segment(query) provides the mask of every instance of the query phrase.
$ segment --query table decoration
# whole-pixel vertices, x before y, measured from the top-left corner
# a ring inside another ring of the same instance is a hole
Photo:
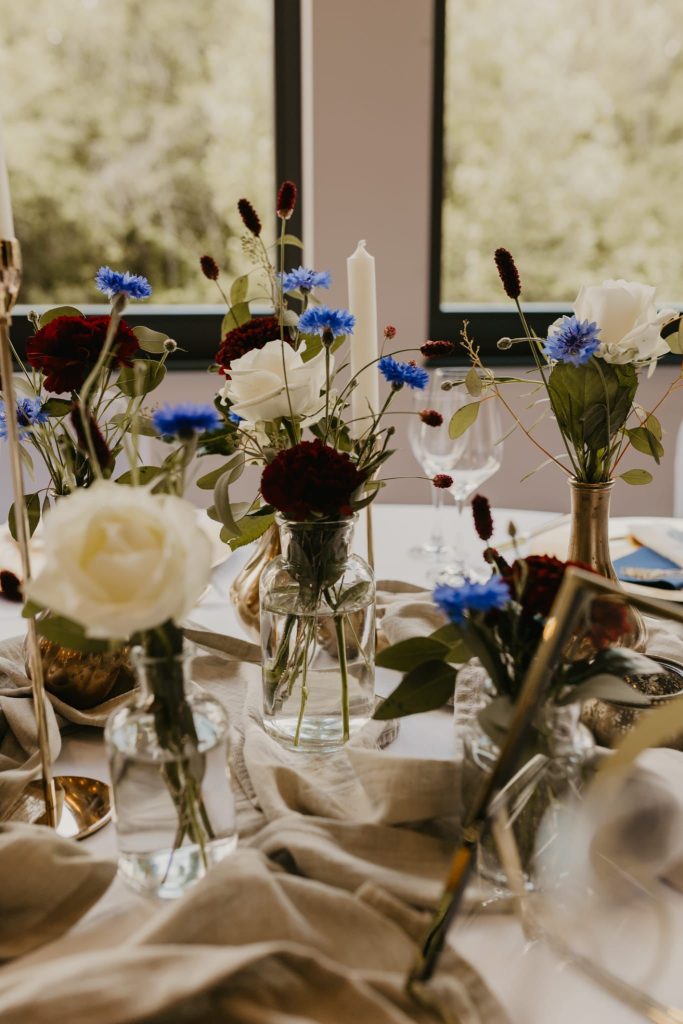
[[[388,648],[378,656],[378,664],[405,672],[402,683],[374,714],[379,720],[440,707],[452,694],[457,679],[456,722],[464,749],[463,785],[465,796],[479,789],[495,764],[515,713],[516,705],[569,564],[548,556],[530,556],[508,563],[490,546],[485,555],[493,570],[490,579],[483,583],[466,580],[459,586],[439,584],[432,597],[450,622],[425,638],[407,639]],[[535,870],[536,835],[542,821],[557,810],[560,800],[568,790],[578,792],[594,746],[590,732],[580,724],[581,704],[590,698],[610,698],[628,705],[649,706],[650,700],[627,683],[623,677],[653,675],[662,671],[659,664],[634,651],[611,646],[623,633],[624,606],[603,600],[594,602],[580,629],[591,637],[586,647],[593,655],[579,660],[564,656],[544,688],[544,696],[530,725],[520,773],[505,787],[513,825],[528,884],[539,884]],[[474,524],[481,539],[488,543],[494,531],[489,502],[481,495],[473,499]],[[481,875],[502,886],[505,878],[490,843],[481,845],[477,856]],[[472,673],[466,659],[476,657],[484,672]]]
[[[479,844],[488,833],[497,803],[505,806],[504,789],[520,766],[536,714],[545,700],[548,686],[552,684],[557,666],[562,664],[567,641],[585,617],[587,600],[591,598],[621,599],[618,585],[596,573],[568,565],[519,693],[512,718],[493,769],[473,796],[463,820],[462,838],[453,857],[440,904],[424,940],[421,953],[407,979],[407,988],[412,991],[418,990],[432,978],[443,950],[447,933],[460,907],[475,864]],[[660,708],[652,712],[652,716],[625,738],[622,756],[617,755],[614,764],[616,771],[624,762],[628,762],[642,749],[679,729],[683,711],[680,705],[672,715],[670,709]],[[662,618],[683,624],[683,611],[673,604],[630,594],[627,599],[641,610]],[[618,651],[619,656],[633,656],[634,652]]]
[[[374,263],[362,245],[349,261],[351,293],[360,311],[363,337],[351,346],[352,376],[342,385],[336,363],[356,325],[354,314],[320,304],[314,290],[330,286],[330,274],[302,267],[286,271],[285,249],[301,244],[285,230],[297,195],[293,183],[282,184],[276,204],[281,229],[274,260],[262,239],[262,222],[246,198],[237,204],[246,229],[242,247],[254,264],[253,277],[238,278],[230,288],[230,308],[223,323],[226,333],[217,354],[217,370],[226,378],[216,403],[229,431],[224,441],[233,453],[223,466],[197,481],[200,487],[214,488],[214,504],[208,513],[223,524],[223,538],[234,548],[262,537],[261,547],[232,589],[244,619],[255,621],[255,583],[260,578],[260,615],[263,652],[264,724],[276,737],[298,749],[330,750],[346,741],[370,717],[374,699],[374,583],[371,568],[349,552],[355,513],[368,507],[385,483],[376,476],[390,455],[394,427],[384,425],[392,401],[403,388],[424,389],[429,375],[412,361],[400,361],[387,348],[397,329],[387,325],[381,353],[374,337]],[[231,502],[230,490],[248,463],[263,466],[259,493],[253,501]],[[260,296],[271,302],[274,315],[252,316],[249,303]],[[221,288],[219,267],[210,256],[201,259],[202,271]],[[377,383],[380,373],[392,387],[380,407]],[[282,556],[269,562],[276,545],[270,533],[279,528]],[[450,487],[452,478],[438,473],[432,480],[436,487]]]
[[[131,467],[131,484],[102,479],[65,497],[46,515],[44,526],[46,555],[43,569],[26,588],[29,615],[48,608],[53,614],[51,630],[84,649],[107,650],[114,646],[132,643],[139,687],[131,703],[116,711],[107,722],[105,737],[109,752],[119,850],[119,868],[123,878],[137,890],[173,899],[204,875],[210,866],[233,851],[236,843],[233,801],[228,763],[229,723],[222,705],[209,695],[189,687],[190,653],[184,642],[181,623],[205,590],[211,570],[211,542],[199,525],[194,509],[180,497],[200,433],[220,427],[220,418],[211,405],[158,409],[152,422],[162,436],[177,443],[151,483],[143,483],[137,462]]]
[[[682,318],[676,309],[657,310],[654,287],[618,279],[582,287],[575,301],[573,315],[561,317],[550,326],[546,339],[538,338],[531,329],[520,304],[523,284],[510,251],[499,247],[494,258],[506,295],[515,302],[525,337],[498,341],[504,351],[518,343],[528,344],[538,375],[533,383],[546,410],[528,429],[504,396],[504,385],[521,380],[513,377],[499,377],[483,363],[478,347],[463,328],[463,345],[472,365],[465,384],[473,400],[450,421],[451,437],[460,437],[476,419],[482,403],[494,399],[502,403],[519,427],[544,456],[542,467],[553,463],[567,475],[571,493],[572,526],[567,559],[587,564],[612,580],[617,578],[609,556],[608,533],[610,495],[617,477],[632,485],[644,485],[653,479],[649,470],[634,468],[619,472],[623,458],[631,448],[659,464],[663,452],[662,427],[655,413],[665,399],[683,386],[683,375],[679,375],[651,410],[644,409],[636,400],[640,373],[653,374],[658,359],[670,352],[683,353],[682,337],[672,329]],[[556,421],[565,450],[555,456],[533,433],[549,412]],[[620,642],[642,650],[647,636],[641,617],[633,611],[635,629],[629,625]],[[665,339],[661,334],[666,327],[669,332]]]

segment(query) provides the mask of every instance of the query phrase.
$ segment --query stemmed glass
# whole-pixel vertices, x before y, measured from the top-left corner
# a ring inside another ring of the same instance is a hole
[[[454,539],[455,555],[443,569],[439,577],[450,582],[469,574],[470,570],[469,560],[463,546],[464,521],[463,510],[468,500],[482,484],[496,473],[500,467],[503,453],[502,428],[498,405],[494,398],[480,400],[477,418],[461,438],[452,443],[457,454],[446,471],[454,478],[450,491],[456,503],[458,518]],[[467,371],[460,369],[440,369],[441,383],[450,383],[451,387],[445,394],[449,396],[450,415],[474,400],[465,387],[464,380]]]
[[[441,473],[451,474],[460,457],[466,442],[465,438],[454,441],[449,438],[448,427],[450,419],[461,403],[455,390],[446,391],[441,387],[450,371],[439,368],[429,371],[430,379],[427,389],[414,392],[414,413],[411,417],[409,429],[409,440],[414,457],[429,478]],[[444,543],[442,510],[445,496],[445,491],[430,484],[430,491],[432,502],[432,518],[429,538],[426,542],[411,549],[410,554],[418,557],[449,558],[455,555],[454,549]],[[434,410],[442,416],[443,424],[437,427],[428,425],[421,420],[419,414],[424,409]]]

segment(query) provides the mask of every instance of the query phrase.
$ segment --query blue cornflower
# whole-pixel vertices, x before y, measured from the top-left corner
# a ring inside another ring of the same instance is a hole
[[[20,439],[24,439],[30,435],[32,426],[46,423],[48,419],[47,413],[42,410],[42,401],[38,398],[22,398],[17,402],[16,413]],[[6,407],[4,402],[0,402],[0,438],[7,439]]]
[[[510,602],[510,592],[505,582],[498,576],[493,576],[485,583],[473,582],[466,579],[458,586],[443,584],[437,585],[433,592],[433,600],[454,624],[462,624],[466,612],[487,612],[495,608],[504,608]]]
[[[554,332],[549,334],[544,345],[544,353],[548,358],[558,362],[567,363],[577,366],[586,364],[600,347],[598,336],[600,329],[597,323],[586,320],[580,322],[575,315],[569,317],[563,317],[550,329]]]
[[[355,326],[355,317],[345,309],[330,309],[326,306],[310,307],[303,312],[299,320],[299,330],[305,334],[316,334],[321,336],[328,331],[335,337],[352,334]]]
[[[190,403],[173,406],[166,406],[153,413],[152,420],[155,428],[162,436],[188,439],[196,433],[216,430],[221,427],[222,420],[216,409],[211,405],[206,405]]]
[[[303,292],[309,292],[317,287],[325,288],[329,288],[331,284],[331,276],[329,272],[318,272],[301,266],[280,276],[282,283],[283,291],[287,293],[298,289]]]
[[[238,425],[244,419],[242,417],[232,411],[228,411],[228,418],[233,424]]]
[[[405,385],[414,390],[423,390],[429,382],[429,375],[427,371],[411,363],[397,361],[391,356],[385,356],[378,361],[378,369],[396,391]]]
[[[111,299],[117,294],[122,292],[132,299],[144,299],[151,295],[152,289],[147,279],[141,275],[135,275],[128,272],[118,272],[107,266],[103,266],[98,271],[95,277],[96,287]]]

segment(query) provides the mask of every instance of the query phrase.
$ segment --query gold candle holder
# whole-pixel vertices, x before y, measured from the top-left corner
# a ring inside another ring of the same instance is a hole
[[[29,528],[25,505],[18,425],[15,411],[16,405],[10,337],[11,312],[20,288],[22,267],[20,245],[16,239],[0,239],[0,374],[5,405],[8,447],[14,500],[16,531],[24,583],[30,580]],[[30,618],[27,627],[27,644],[37,728],[42,778],[42,788],[48,826],[57,828],[58,820],[55,786],[52,775],[45,703],[44,681],[35,620]]]
[[[79,776],[52,776],[43,669],[35,619],[29,618],[27,624],[27,659],[29,663],[37,729],[41,771],[41,786],[47,825],[64,835],[79,839],[101,827],[110,820],[111,812],[108,787],[101,781]],[[25,584],[31,579],[29,543],[30,535],[25,503],[19,438],[10,336],[11,312],[16,302],[21,283],[22,269],[20,245],[16,239],[0,239],[0,376],[5,407],[5,414],[14,503],[17,541],[20,555],[22,576]],[[63,798],[63,814],[59,814],[55,781]]]

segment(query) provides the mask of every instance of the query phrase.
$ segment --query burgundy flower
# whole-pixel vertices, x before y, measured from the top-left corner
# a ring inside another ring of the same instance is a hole
[[[489,501],[485,496],[477,494],[473,497],[471,502],[475,528],[478,535],[482,541],[488,541],[491,537],[493,533],[493,523]]]
[[[590,614],[590,625],[587,633],[591,643],[596,650],[602,650],[618,643],[624,636],[634,632],[637,627],[635,618],[631,613],[628,605],[622,600],[615,600],[607,598],[597,598],[592,602]]]
[[[238,202],[238,210],[245,226],[251,233],[257,237],[261,234],[262,227],[260,219],[250,201],[245,198],[241,198]]]
[[[89,412],[88,419],[91,440],[94,452],[101,470],[105,471],[113,468],[114,459],[94,417]],[[75,433],[78,450],[90,457],[90,448],[88,444],[84,426],[83,409],[79,404],[74,403],[70,415],[70,421]]]
[[[277,215],[283,220],[288,220],[291,216],[295,208],[297,197],[297,187],[294,182],[287,180],[280,185],[277,197],[276,206]]]
[[[215,260],[209,255],[204,255],[200,257],[200,263],[202,271],[205,277],[210,280],[216,280],[219,276],[219,268]]]
[[[101,352],[109,324],[109,316],[62,316],[55,318],[28,339],[26,352],[29,364],[45,374],[44,386],[47,391],[58,393],[78,390],[94,366]],[[121,319],[109,358],[109,366],[131,366],[133,357],[139,348],[137,338],[128,324]]]
[[[221,368],[220,372],[230,379],[229,371],[232,361],[255,349],[261,349],[270,341],[280,339],[280,326],[278,318],[271,316],[253,317],[244,324],[229,331],[224,338],[216,356],[216,361]]]
[[[432,478],[432,482],[435,487],[441,489],[449,489],[453,484],[453,478],[447,474],[437,474]]]
[[[324,444],[317,438],[314,442],[303,441],[291,448],[281,451],[271,463],[265,467],[261,479],[261,493],[265,501],[291,520],[302,521],[319,517],[331,518],[340,516],[344,517],[352,514],[351,500],[353,494],[365,479],[347,454]]]
[[[397,331],[395,326],[389,324],[385,326],[384,331],[384,336],[386,340],[392,340],[395,338]]]
[[[454,346],[452,342],[445,340],[430,340],[421,346],[420,351],[427,358],[440,356],[444,356],[452,354],[454,350]]]
[[[421,421],[429,426],[437,427],[443,424],[443,418],[442,414],[435,410],[431,409],[424,409],[419,414]]]
[[[509,298],[515,300],[519,298],[522,290],[520,276],[513,257],[507,249],[501,247],[495,250],[494,260],[505,291]]]
[[[21,590],[21,584],[19,578],[12,572],[8,570],[2,570],[0,573],[0,595],[10,601],[18,603],[23,602],[23,598]]]

